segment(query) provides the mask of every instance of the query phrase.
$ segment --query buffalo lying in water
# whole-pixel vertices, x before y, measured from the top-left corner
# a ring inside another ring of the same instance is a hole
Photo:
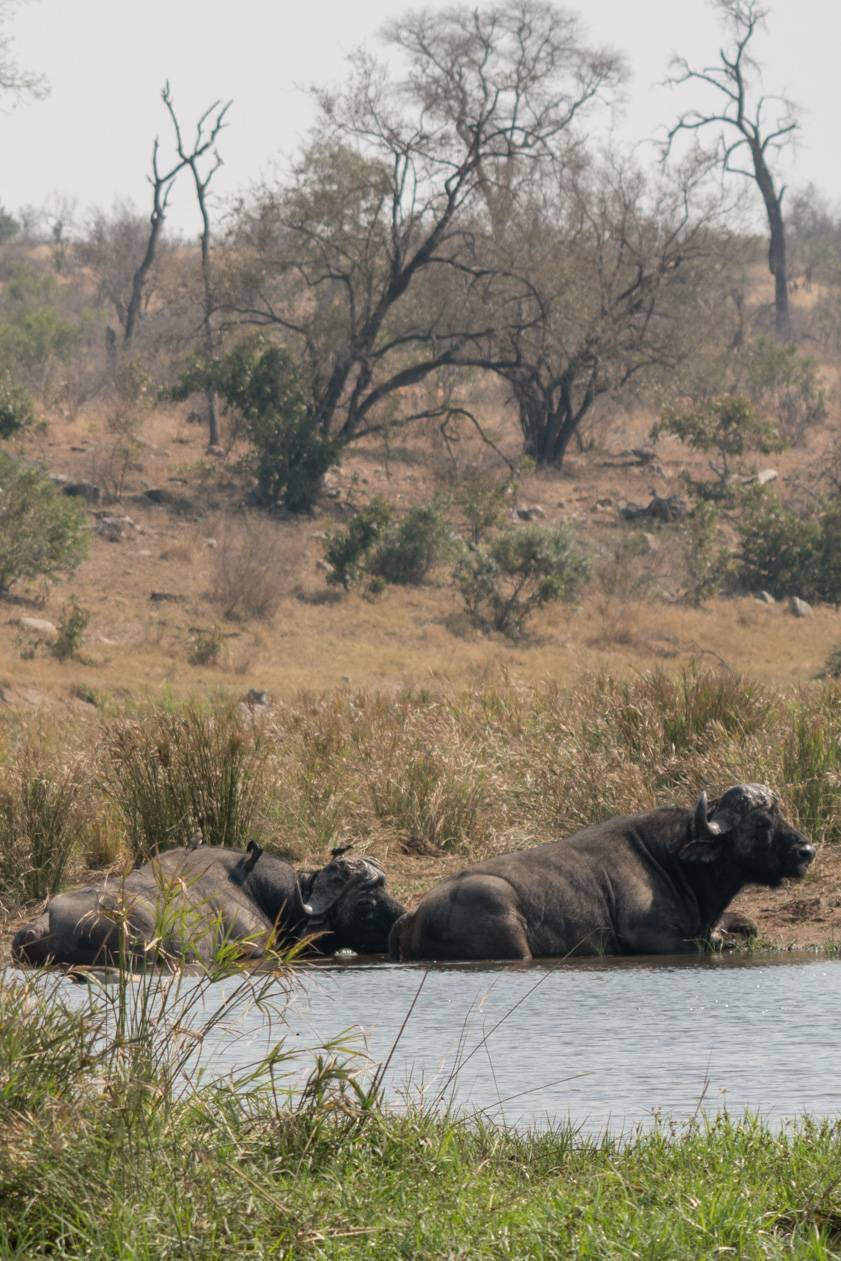
[[[391,957],[402,960],[520,959],[574,955],[676,954],[695,951],[709,940],[719,920],[727,930],[726,906],[746,884],[778,886],[785,877],[802,877],[814,857],[814,847],[783,818],[776,796],[766,786],[745,784],[732,787],[709,810],[705,792],[693,810],[669,806],[636,816],[614,818],[586,828],[568,838],[476,864],[442,881],[422,898],[416,910],[403,916],[393,927],[390,942]]]
[[[42,915],[17,933],[11,946],[14,960],[32,964],[102,965],[126,957],[136,962],[162,962],[173,959],[210,961],[222,944],[233,944],[238,953],[257,958],[271,947],[313,937],[315,949],[329,955],[344,947],[362,953],[385,952],[390,928],[405,909],[385,891],[385,874],[377,862],[369,858],[346,858],[336,855],[324,868],[298,876],[292,866],[251,842],[245,852],[219,847],[168,850],[126,876],[55,896]]]

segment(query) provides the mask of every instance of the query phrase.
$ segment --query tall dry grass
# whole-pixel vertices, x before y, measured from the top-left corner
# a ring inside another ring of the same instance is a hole
[[[241,847],[252,834],[295,861],[319,861],[331,846],[355,840],[387,860],[395,855],[452,855],[468,861],[568,833],[590,822],[671,802],[692,803],[703,788],[712,796],[734,781],[765,781],[781,793],[787,813],[818,843],[841,841],[841,683],[828,680],[798,691],[777,691],[728,673],[695,672],[676,677],[654,672],[626,682],[597,675],[571,689],[527,686],[504,678],[448,696],[423,688],[401,693],[343,690],[282,703],[256,724],[236,706],[170,708],[108,718],[65,736],[60,726],[24,757],[8,750],[0,769],[0,900],[8,907],[53,891],[83,863],[143,860],[161,848],[186,844],[199,828],[205,843]]]
[[[122,816],[129,848],[136,863],[161,850],[190,843],[198,831],[204,844],[243,848],[265,792],[264,772],[268,750],[258,725],[243,718],[235,706],[205,712],[191,704],[181,712],[161,711],[137,720],[115,720],[106,730],[104,789]]]

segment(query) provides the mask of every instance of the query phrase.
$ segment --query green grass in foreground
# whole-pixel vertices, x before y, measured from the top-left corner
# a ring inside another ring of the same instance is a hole
[[[568,1130],[523,1136],[427,1114],[387,1115],[338,1061],[325,1057],[301,1103],[293,1106],[271,1086],[284,1062],[282,1051],[235,1082],[205,1087],[190,1077],[191,1051],[203,1034],[193,1019],[201,1006],[172,986],[162,1008],[150,1000],[152,979],[122,985],[79,1016],[54,999],[45,1005],[35,982],[0,977],[0,1257],[159,1260],[170,1258],[507,1258],[646,1258],[841,1258],[841,1125],[805,1121],[782,1135],[772,1134],[758,1120],[701,1122],[677,1131],[665,1124],[621,1147],[610,1141],[588,1142]]]

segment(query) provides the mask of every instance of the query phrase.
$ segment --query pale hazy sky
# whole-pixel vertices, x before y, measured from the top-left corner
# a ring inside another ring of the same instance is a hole
[[[0,116],[4,139],[0,201],[12,211],[27,203],[41,206],[58,196],[72,200],[81,219],[91,206],[109,208],[116,199],[129,199],[145,211],[147,195],[144,183],[154,135],[168,140],[168,123],[158,93],[168,77],[182,121],[188,123],[217,97],[234,101],[220,146],[226,164],[214,181],[216,195],[230,197],[271,172],[294,152],[313,115],[304,89],[308,84],[336,82],[343,76],[346,56],[358,45],[376,45],[378,29],[387,18],[415,5],[396,0],[359,0],[342,4],[327,0],[29,0],[18,9],[10,26],[17,63],[47,76],[52,92],[46,101],[27,102]],[[784,91],[803,107],[799,149],[786,175],[796,185],[813,180],[841,204],[841,148],[838,123],[841,112],[841,0],[775,0],[767,34],[756,42],[768,91]],[[664,77],[671,54],[680,51],[696,62],[715,60],[720,28],[707,0],[584,0],[565,6],[581,13],[593,43],[608,44],[626,55],[632,74],[621,134],[628,143],[648,137],[693,100],[691,87],[679,93],[655,86]],[[172,223],[187,234],[198,228],[187,184],[173,206]],[[431,8],[445,7],[449,0],[431,0]]]

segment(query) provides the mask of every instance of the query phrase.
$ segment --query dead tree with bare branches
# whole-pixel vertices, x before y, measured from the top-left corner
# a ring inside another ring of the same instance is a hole
[[[784,98],[760,93],[752,105],[753,85],[760,71],[749,50],[755,35],[764,25],[769,11],[756,0],[712,0],[721,12],[732,38],[732,46],[719,52],[719,63],[695,70],[682,56],[674,61],[675,72],[666,82],[675,86],[690,83],[704,84],[714,92],[718,104],[705,109],[692,109],[682,114],[669,132],[664,149],[667,157],[678,135],[719,129],[711,158],[723,173],[737,174],[753,181],[761,194],[769,228],[769,269],[775,281],[775,330],[782,341],[790,337],[785,227],[782,206],[785,186],[778,183],[769,164],[769,155],[779,152],[792,138],[799,126],[792,103]],[[773,104],[777,109],[767,124],[763,116]],[[747,165],[741,165],[744,154],[748,159]]]
[[[224,119],[232,103],[229,99],[223,106],[217,99],[201,116],[197,122],[192,150],[186,150],[181,129],[167,84],[163,97],[173,125],[176,141],[176,150],[180,160],[191,170],[202,224],[200,240],[203,295],[202,335],[205,351],[210,358],[215,345],[214,322],[215,302],[211,271],[210,249],[211,225],[206,193],[213,177],[222,164],[222,159],[217,149],[213,147],[211,165],[202,173],[200,158],[209,151],[204,130],[210,124],[212,132],[210,144],[225,124]],[[209,446],[218,445],[220,440],[216,392],[211,388],[206,393]]]
[[[224,115],[228,106],[220,107],[217,102],[203,116],[192,152],[179,152],[177,160],[165,171],[161,171],[159,163],[160,145],[157,136],[154,142],[152,156],[152,173],[149,179],[153,192],[153,203],[149,221],[149,231],[143,256],[134,274],[123,327],[123,347],[130,347],[141,314],[144,287],[149,273],[154,264],[159,239],[163,228],[171,192],[178,174],[186,167],[197,161],[212,149],[224,122]],[[170,87],[167,81],[162,91],[162,100],[172,115]]]

